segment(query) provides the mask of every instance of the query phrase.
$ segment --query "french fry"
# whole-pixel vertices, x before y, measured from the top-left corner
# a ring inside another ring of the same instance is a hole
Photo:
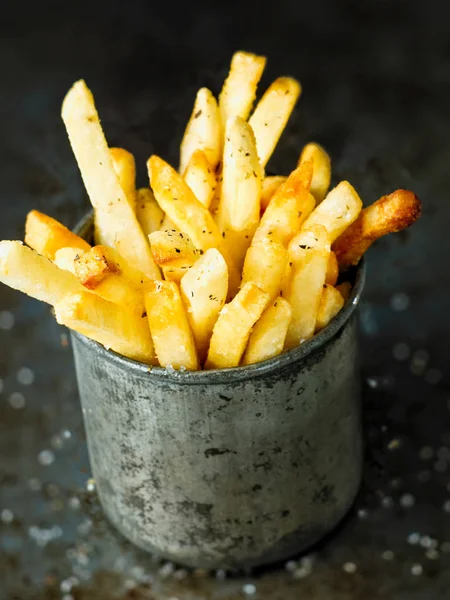
[[[339,291],[331,285],[324,284],[318,310],[315,329],[316,333],[325,327],[340,311],[344,304],[344,299]]]
[[[179,231],[176,227],[174,223],[169,219],[167,215],[165,215],[162,223],[160,228],[158,229],[161,231],[168,231],[166,230],[175,231]]]
[[[211,92],[207,88],[203,88],[198,91],[191,116],[186,128],[180,149],[180,163],[179,172],[183,174],[194,153],[198,150],[203,151],[212,169],[215,169],[221,157],[222,145],[222,125],[217,102]]]
[[[205,369],[229,368],[238,366],[245,350],[252,328],[263,312],[269,301],[269,295],[264,292],[253,282],[247,282],[230,303],[224,306],[214,327],[211,339]]]
[[[313,160],[313,175],[311,185],[311,192],[319,204],[325,197],[329,189],[331,178],[331,161],[329,156],[321,145],[314,143],[308,143],[302,150],[298,163],[298,167],[305,161]]]
[[[288,263],[288,253],[284,246],[268,237],[266,237],[252,244],[246,254],[243,270],[241,286],[251,281],[258,285],[263,291],[267,293],[272,301],[280,292],[280,288]]]
[[[351,293],[352,287],[350,283],[351,282],[345,281],[340,284],[336,286],[336,288],[339,292],[343,298],[345,303],[349,298]]]
[[[233,290],[237,288],[239,281],[239,274],[230,256],[224,240],[211,214],[197,199],[189,187],[179,174],[162,159],[154,155],[147,162],[150,180],[157,201],[168,217],[180,231],[185,232],[191,239],[197,249],[205,251],[210,248],[216,248],[224,257],[227,263],[229,274],[229,289]]]
[[[59,268],[70,272],[75,275],[75,260],[79,260],[77,259],[84,253],[78,249],[71,247],[64,247],[56,251],[53,261]]]
[[[162,267],[163,274],[166,281],[172,281],[176,283],[180,283],[181,279],[188,273],[192,266],[188,266],[178,267],[170,266]]]
[[[16,289],[32,297],[52,305],[67,295],[83,291],[82,287],[74,275],[67,271],[61,269],[46,258],[18,241],[0,241],[0,281],[12,288]]]
[[[146,317],[131,314],[125,309],[94,294],[86,291],[68,296],[55,305],[56,318],[58,322],[102,344],[106,349],[110,349],[128,358],[150,364],[155,364],[155,353]]]
[[[280,77],[274,81],[261,98],[249,120],[249,124],[254,132],[259,160],[263,168],[266,166],[287,123],[297,101],[301,93],[301,87],[298,81],[292,78],[286,77]]]
[[[192,266],[196,261],[201,253],[200,251],[197,251],[192,241],[187,234],[172,230],[154,231],[149,237],[152,253],[156,264],[160,266],[168,266],[177,267]]]
[[[336,253],[339,264],[342,268],[357,264],[363,255],[374,241],[387,234],[399,231],[411,225],[421,215],[421,203],[415,194],[409,191],[400,189],[379,199],[371,205],[363,209],[356,220],[343,232],[333,245],[333,249]]]
[[[259,162],[253,133],[249,124],[237,117],[228,121],[225,141],[223,163],[223,179],[221,187],[221,195],[217,219],[218,224],[228,244],[229,249],[236,265],[240,268],[243,262],[246,251],[257,228],[260,216],[260,205],[261,187],[263,175]]]
[[[126,150],[121,148],[110,148],[110,153],[114,169],[117,175],[120,184],[132,208],[136,209],[136,169],[134,156]]]
[[[217,184],[217,180],[214,170],[208,161],[204,152],[199,150],[193,153],[184,173],[184,179],[202,205],[209,208],[215,192]]]
[[[362,203],[355,189],[347,181],[343,181],[330,191],[326,197],[313,211],[302,225],[302,230],[306,231],[318,225],[324,226],[327,231],[331,245],[357,218],[362,208]]]
[[[56,251],[62,248],[69,247],[82,251],[86,251],[90,249],[90,245],[80,237],[73,233],[58,221],[36,210],[33,210],[28,213],[25,228],[25,243],[37,252],[50,260],[54,259]]]
[[[225,81],[221,92],[219,96],[219,108],[223,126],[226,126],[228,119],[235,117],[240,117],[245,120],[248,118],[256,95],[256,89],[266,64],[266,57],[260,56],[250,53],[240,51],[235,53],[232,58],[229,74]]]
[[[136,215],[143,232],[146,237],[150,234],[160,229],[164,220],[164,213],[156,201],[152,192],[149,188],[139,188],[136,193]]]
[[[196,370],[199,366],[193,335],[190,329],[185,309],[183,305],[177,285],[168,281],[155,281],[150,284],[145,297],[145,303],[151,334],[159,362],[162,367],[171,366],[176,369],[183,367],[189,370]]]
[[[281,297],[277,297],[273,303],[265,310],[255,325],[249,339],[242,363],[244,365],[252,364],[275,357],[280,354],[283,350],[287,332],[292,316],[292,310],[290,304]]]
[[[85,186],[96,213],[96,227],[100,229],[100,237],[112,243],[114,248],[133,266],[143,272],[150,278],[160,278],[160,273],[153,260],[148,242],[140,227],[135,214],[121,186],[113,165],[109,149],[102,130],[92,94],[83,80],[75,83],[64,99],[62,110],[62,115],[73,151],[77,160]]]
[[[254,243],[265,237],[270,237],[286,247],[291,239],[297,232],[314,208],[314,204],[309,194],[309,189],[312,173],[312,162],[303,164],[289,175],[288,179],[277,189],[262,217],[253,239]]]
[[[290,284],[286,299],[290,304],[292,309],[292,319],[289,326],[285,344],[286,349],[290,349],[299,345],[313,336],[315,329],[322,291],[325,280],[330,251],[330,245],[327,232],[324,227],[318,225],[309,230],[300,232],[289,244],[289,256],[293,264]]]
[[[336,285],[339,275],[339,268],[335,252],[331,251],[330,254],[328,263],[327,268],[326,279],[325,283],[332,286]]]
[[[270,201],[275,193],[279,188],[288,178],[284,176],[269,176],[264,178],[262,182],[261,199],[261,212],[263,213],[266,209]]]
[[[144,309],[143,285],[137,286],[133,284],[131,280],[126,277],[120,267],[120,263],[116,261],[114,255],[111,255],[108,248],[103,246],[96,246],[74,260],[75,275],[82,285],[89,290],[94,292],[103,298],[127,309],[132,313],[141,314],[146,311]]]
[[[187,311],[188,320],[193,333],[200,362],[203,362],[206,356],[212,332],[220,312],[225,303],[228,289],[228,271],[226,263],[220,252],[214,249],[209,249],[205,253],[185,275],[181,280],[180,289],[182,298]]]

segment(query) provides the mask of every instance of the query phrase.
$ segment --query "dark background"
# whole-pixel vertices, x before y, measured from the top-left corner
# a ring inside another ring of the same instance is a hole
[[[369,254],[367,287],[361,311],[362,359],[367,450],[364,487],[352,516],[329,542],[315,550],[312,574],[274,570],[225,583],[191,573],[183,581],[184,572],[155,564],[117,537],[102,519],[94,493],[85,490],[89,469],[71,359],[64,332],[54,323],[47,307],[1,286],[0,295],[0,599],[62,598],[73,583],[73,598],[231,599],[245,597],[241,586],[253,581],[260,599],[348,599],[443,600],[450,597],[450,481],[447,468],[450,461],[449,386],[448,376],[450,212],[450,26],[444,16],[446,2],[317,0],[313,2],[181,3],[81,1],[73,2],[3,2],[0,17],[0,239],[22,239],[25,214],[34,207],[73,226],[89,207],[59,114],[63,96],[75,79],[84,78],[94,93],[108,142],[131,150],[138,160],[140,185],[146,184],[144,162],[153,151],[176,164],[178,147],[197,89],[205,84],[218,94],[233,51],[240,48],[269,56],[261,90],[279,74],[297,76],[305,91],[269,167],[272,172],[287,173],[294,165],[303,144],[314,139],[324,145],[332,156],[334,180],[350,179],[367,204],[398,187],[412,188],[423,201],[423,217],[411,230],[380,242]],[[34,380],[29,386],[18,372],[25,366],[33,371]]]

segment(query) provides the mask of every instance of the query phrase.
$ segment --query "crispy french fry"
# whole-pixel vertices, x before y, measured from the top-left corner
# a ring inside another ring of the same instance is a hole
[[[266,166],[287,123],[297,101],[301,93],[301,87],[298,81],[292,78],[286,77],[280,77],[274,81],[261,98],[249,120],[249,124],[252,128],[254,132],[259,159],[262,167]]]
[[[136,197],[136,215],[143,232],[148,238],[148,235],[160,229],[164,220],[164,213],[156,201],[152,192],[149,188],[141,188],[137,190]]]
[[[243,358],[242,364],[246,365],[255,363],[272,358],[280,354],[283,350],[288,328],[292,317],[292,310],[290,304],[281,297],[277,297],[273,303],[265,310],[255,325],[249,339],[246,351]]]
[[[84,240],[72,232],[56,220],[36,210],[33,210],[28,213],[25,228],[25,243],[37,252],[50,260],[54,259],[56,251],[62,248],[69,247],[82,251],[86,251],[90,249],[90,245]]]
[[[256,95],[256,89],[266,64],[266,57],[240,51],[235,53],[232,58],[229,74],[225,81],[221,92],[219,96],[219,108],[223,126],[226,126],[228,119],[238,116],[245,120],[248,118]]]
[[[110,349],[128,358],[138,361],[151,364],[155,364],[155,354],[147,320],[144,316],[131,314],[125,309],[94,294],[86,291],[68,296],[55,305],[56,318],[58,322],[102,344],[106,349]]]
[[[197,251],[192,241],[187,234],[171,230],[164,231],[155,231],[149,236],[154,262],[160,266],[185,267],[183,266],[191,267],[197,260],[201,252]]]
[[[162,267],[163,274],[166,281],[171,281],[179,283],[183,277],[187,274],[192,267],[192,265],[186,266],[178,267],[170,266]]]
[[[74,260],[75,274],[82,285],[89,290],[94,292],[107,300],[126,308],[131,312],[139,315],[146,311],[144,309],[143,284],[138,287],[121,271],[120,263],[116,261],[114,256],[110,253],[108,248],[103,246],[96,246]]]
[[[121,186],[132,208],[135,209],[136,205],[136,169],[134,156],[126,150],[121,148],[110,148],[110,153],[113,165]]]
[[[220,252],[214,249],[209,249],[205,253],[186,274],[181,280],[180,287],[182,299],[186,307],[188,320],[193,333],[200,362],[203,362],[206,356],[212,332],[220,312],[225,303],[228,289],[228,271],[226,263]]]
[[[329,156],[321,145],[314,143],[309,143],[303,148],[298,162],[298,166],[306,161],[313,160],[313,175],[311,185],[311,192],[319,204],[327,194],[330,185],[331,177],[331,161]]]
[[[214,327],[205,367],[207,369],[229,368],[238,366],[246,347],[251,330],[269,302],[269,295],[264,292],[253,282],[247,282],[230,303],[224,306]]]
[[[214,247],[223,255],[227,263],[229,274],[229,288],[235,291],[239,282],[239,274],[230,256],[224,240],[211,214],[197,199],[189,187],[179,174],[162,159],[154,155],[147,162],[150,179],[155,196],[160,206],[177,228],[189,236],[197,249],[205,251]]]
[[[313,336],[323,287],[325,280],[330,251],[330,245],[327,232],[323,226],[318,225],[309,230],[300,232],[289,244],[289,257],[293,263],[291,280],[286,298],[291,306],[293,315],[286,338],[285,347],[290,350]]]
[[[314,208],[314,204],[309,194],[309,189],[312,173],[312,162],[303,164],[289,175],[288,179],[277,189],[262,217],[253,239],[254,243],[264,237],[270,237],[286,247],[291,239],[297,232],[302,224]]]
[[[387,234],[399,231],[411,225],[421,215],[421,203],[415,194],[409,191],[401,189],[379,199],[371,205],[363,209],[356,220],[342,233],[333,246],[340,266],[344,268],[358,263],[362,256],[374,241]]]
[[[339,267],[336,256],[335,252],[331,251],[327,267],[326,279],[325,283],[332,286],[336,285],[339,275]]]
[[[265,237],[251,245],[246,254],[243,270],[241,287],[250,281],[258,285],[261,289],[267,293],[272,301],[280,292],[280,288],[288,263],[288,253],[284,246],[268,237]]]
[[[169,219],[167,215],[165,215],[160,228],[158,229],[161,231],[168,231],[166,230],[175,231],[179,231],[176,227],[174,223]]]
[[[347,181],[343,181],[330,191],[326,197],[313,211],[302,225],[302,230],[306,231],[317,225],[323,226],[326,228],[329,238],[331,244],[344,232],[346,228],[356,220],[362,208],[362,203],[355,189]]]
[[[59,268],[70,272],[75,274],[75,260],[78,260],[83,253],[81,250],[71,247],[64,247],[56,251],[53,261]]]
[[[217,180],[214,170],[208,161],[204,152],[198,149],[191,157],[183,176],[186,182],[202,205],[209,208],[215,192],[217,184]]]
[[[351,282],[345,281],[340,284],[336,286],[336,288],[344,299],[344,302],[346,302],[350,296],[352,288],[352,287],[350,283]]]
[[[221,196],[217,219],[219,227],[228,244],[229,249],[236,265],[240,268],[243,262],[245,255],[258,224],[260,215],[260,205],[261,187],[263,175],[258,159],[253,132],[248,124],[240,118],[229,119],[227,124],[223,163],[223,179],[221,187]]]
[[[264,178],[262,182],[261,199],[261,212],[263,213],[266,209],[270,201],[275,193],[279,188],[288,178],[284,176],[269,176]]]
[[[193,335],[191,331],[177,285],[173,282],[163,281],[154,281],[149,286],[145,298],[145,303],[151,334],[159,362],[162,367],[171,366],[177,370],[181,367],[191,370],[197,370],[199,365]]]
[[[83,80],[75,83],[64,99],[62,110],[62,117],[89,196],[96,213],[96,227],[100,229],[100,237],[112,243],[114,248],[133,266],[143,272],[150,278],[160,278],[159,270],[154,263],[148,242],[140,227],[135,214],[121,186],[113,165],[110,153],[102,130],[92,94]]]
[[[73,274],[60,268],[43,256],[18,241],[1,241],[0,246],[0,281],[7,285],[43,302],[53,305],[67,295],[76,293],[84,289]]]
[[[212,169],[215,169],[220,159],[222,148],[222,125],[219,111],[216,99],[207,88],[203,88],[198,91],[191,116],[186,128],[180,149],[180,165],[179,172],[183,174],[194,153],[198,150],[203,151]]]
[[[344,299],[339,291],[331,285],[325,284],[323,288],[316,320],[315,332],[317,332],[324,328],[340,311],[344,304]]]

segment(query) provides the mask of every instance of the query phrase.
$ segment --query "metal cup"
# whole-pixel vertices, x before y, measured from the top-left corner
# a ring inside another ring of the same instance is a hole
[[[349,510],[359,487],[362,468],[362,442],[360,418],[360,389],[357,359],[357,326],[355,311],[364,283],[364,266],[357,268],[351,296],[335,319],[310,341],[289,352],[259,364],[225,370],[186,372],[150,367],[122,357],[82,335],[72,332],[72,343],[92,469],[103,510],[118,530],[137,546],[171,560],[195,567],[235,569],[257,566],[285,559],[304,550],[330,532]],[[78,232],[88,239],[92,231],[92,216],[79,225]]]

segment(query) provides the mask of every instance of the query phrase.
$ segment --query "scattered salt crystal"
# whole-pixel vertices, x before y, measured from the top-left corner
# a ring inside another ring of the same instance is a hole
[[[95,479],[91,478],[87,480],[86,484],[86,488],[88,492],[94,492],[96,488],[96,486]]]
[[[382,555],[383,560],[390,561],[392,561],[394,558],[394,554],[391,550],[387,550],[383,552]]]
[[[4,508],[1,512],[1,521],[6,524],[10,524],[14,519],[14,515],[12,511],[9,509]]]
[[[248,583],[249,584],[245,584],[242,588],[242,590],[245,595],[254,595],[256,592],[256,587],[254,584]]]
[[[297,567],[297,562],[292,560],[289,561],[285,563],[285,570],[289,572],[294,572]]]
[[[35,377],[34,372],[30,369],[26,367],[21,367],[17,373],[17,381],[21,384],[26,386],[31,385],[34,381]]]
[[[174,572],[175,570],[173,563],[169,562],[168,562],[161,566],[158,572],[161,577],[166,578],[170,577]]]
[[[71,497],[68,502],[69,507],[73,510],[78,510],[80,507],[80,500],[76,497]]]
[[[386,509],[390,509],[393,508],[394,504],[394,502],[393,498],[389,496],[386,496],[382,498],[381,503],[382,507]]]
[[[26,403],[25,398],[22,393],[17,392],[13,392],[9,398],[9,403],[13,409],[23,409]]]
[[[403,292],[399,292],[394,294],[391,298],[390,305],[393,310],[398,312],[406,310],[409,306],[410,302],[409,297]]]
[[[401,496],[399,501],[401,506],[404,508],[409,508],[415,505],[415,499],[413,495],[408,493],[406,493]]]
[[[444,502],[443,506],[443,510],[448,513],[450,513],[450,499],[448,499]]]
[[[405,361],[409,358],[410,354],[410,349],[408,345],[406,343],[402,342],[398,342],[393,346],[392,353],[395,359],[399,361]]]
[[[419,576],[422,575],[423,571],[423,568],[421,564],[417,563],[415,564],[413,564],[411,568],[411,574],[415,576]]]
[[[353,574],[356,572],[357,568],[356,564],[352,562],[347,562],[342,567],[345,572],[349,574]]]
[[[0,329],[5,330],[10,330],[14,326],[15,320],[14,315],[9,311],[0,311]]]
[[[39,453],[38,458],[39,463],[44,466],[48,466],[54,462],[55,457],[54,453],[50,450],[44,450]]]
[[[358,517],[362,520],[364,520],[368,518],[368,511],[365,509],[359,509],[357,515],[358,513]]]
[[[28,482],[28,484],[29,488],[33,491],[40,491],[42,488],[42,484],[40,480],[36,478],[30,478]]]
[[[217,580],[222,581],[226,579],[227,575],[225,570],[221,569],[219,569],[218,571],[217,569],[215,576]]]
[[[420,533],[416,532],[412,532],[414,533],[410,533],[407,538],[408,543],[412,545],[417,545],[421,541],[421,537]]]
[[[439,557],[439,553],[436,549],[432,548],[428,549],[427,549],[425,553],[426,558],[430,560],[437,560]]]

